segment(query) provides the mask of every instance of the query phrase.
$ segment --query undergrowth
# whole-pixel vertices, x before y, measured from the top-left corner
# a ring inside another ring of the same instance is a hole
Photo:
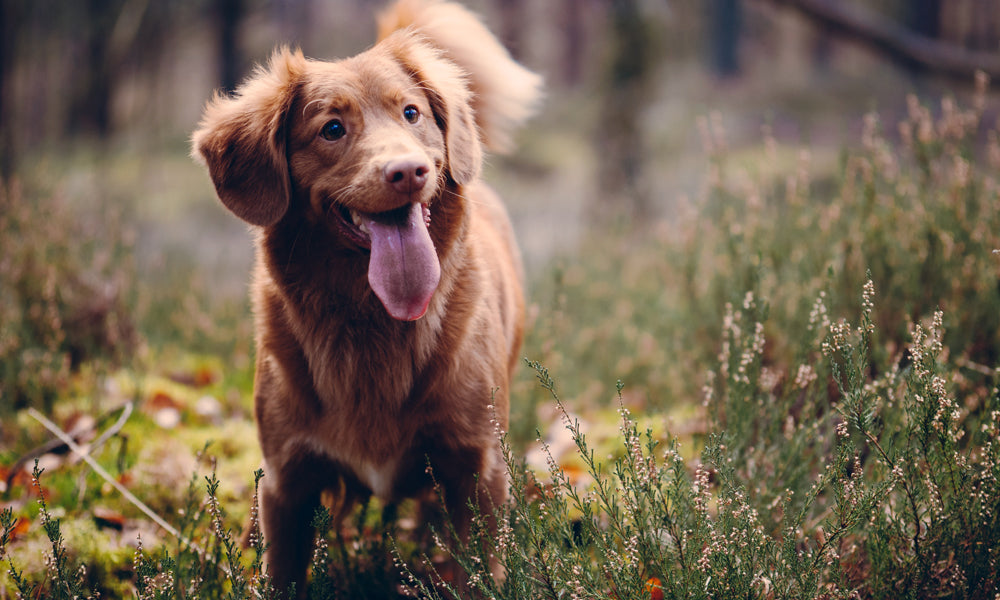
[[[538,356],[514,390],[512,431],[496,431],[507,464],[511,500],[492,518],[477,518],[465,543],[449,543],[448,530],[424,532],[404,510],[400,520],[367,504],[338,528],[320,511],[308,598],[449,598],[469,590],[475,597],[519,599],[802,598],[958,598],[995,600],[1000,583],[1000,397],[997,366],[1000,355],[1000,215],[1000,142],[996,128],[982,126],[984,88],[967,110],[946,99],[936,116],[914,99],[893,143],[875,116],[867,117],[861,149],[845,153],[838,174],[829,181],[811,181],[805,152],[793,174],[768,167],[776,143],[766,134],[761,165],[734,165],[717,130],[706,128],[710,168],[707,190],[675,221],[641,241],[617,239],[573,264],[557,268],[541,283],[526,351]],[[248,549],[237,543],[242,526],[224,510],[216,474],[193,475],[176,512],[177,537],[147,549],[138,538],[132,555],[97,578],[95,556],[67,542],[66,512],[48,504],[40,467],[32,480],[36,505],[0,513],[0,593],[18,597],[275,598],[261,562],[266,540],[250,534]],[[611,442],[588,433],[577,411],[610,401],[618,406],[619,429]],[[551,431],[536,430],[536,408],[553,406],[574,447],[569,458],[548,446]],[[36,519],[45,538],[44,568],[27,570],[23,520]],[[697,403],[692,422],[661,425],[654,409]],[[546,459],[542,468],[527,465],[520,447],[533,437]],[[67,364],[55,337],[42,331],[39,348],[50,344],[56,366]],[[41,315],[58,309],[58,296],[43,297]],[[0,284],[21,277],[5,262]],[[21,364],[0,352],[7,374]],[[586,477],[570,474],[568,461],[581,465]]]
[[[909,96],[903,120],[891,123],[873,111],[861,120],[861,141],[828,164],[808,148],[778,141],[769,126],[762,127],[762,144],[740,151],[729,146],[720,114],[704,120],[702,130],[708,162],[702,190],[692,198],[681,197],[666,219],[648,225],[645,234],[611,235],[602,227],[584,242],[582,252],[559,261],[534,284],[531,295],[537,314],[525,341],[533,356],[557,372],[573,374],[561,383],[566,396],[582,402],[605,402],[618,378],[627,381],[649,406],[664,410],[697,396],[705,382],[699,377],[718,352],[717,323],[727,304],[751,288],[770,301],[765,367],[773,373],[787,372],[792,363],[802,363],[800,337],[807,330],[811,305],[822,291],[832,314],[855,314],[860,308],[859,290],[869,270],[880,291],[880,341],[872,350],[879,366],[906,344],[909,325],[941,308],[949,320],[943,344],[966,369],[995,365],[1000,357],[1000,260],[992,251],[1000,247],[1000,131],[987,109],[987,81],[981,77],[968,107],[948,97],[934,107]],[[534,402],[545,401],[524,377],[519,391]],[[529,410],[516,433],[530,437],[535,417]]]
[[[1000,581],[1000,443],[1000,395],[994,378],[978,406],[956,396],[955,369],[947,361],[941,312],[912,327],[910,341],[887,369],[872,377],[872,348],[876,337],[874,287],[870,279],[860,292],[862,311],[857,322],[816,320],[817,333],[802,352],[813,359],[798,368],[799,378],[777,385],[763,377],[765,303],[751,293],[724,318],[723,346],[715,377],[704,392],[709,426],[696,459],[684,460],[677,436],[656,437],[620,402],[623,385],[619,382],[620,445],[613,456],[599,456],[563,403],[549,370],[535,362],[527,364],[560,412],[593,483],[583,486],[570,480],[552,453],[547,474],[531,470],[511,447],[506,432],[497,429],[510,480],[511,502],[498,509],[495,530],[486,526],[492,519],[476,519],[468,542],[420,549],[384,521],[382,533],[363,533],[372,520],[360,515],[351,544],[331,528],[327,512],[318,513],[310,598],[394,598],[409,595],[443,600],[467,588],[487,598],[855,598],[993,598]],[[218,499],[218,479],[191,479],[176,545],[149,553],[139,544],[131,568],[137,598],[276,598],[260,562],[266,541],[254,536],[246,559]],[[41,491],[36,467],[41,523],[52,545],[46,555],[47,573],[25,575],[6,547],[15,522],[9,509],[0,517],[2,549],[10,583],[22,597],[97,597],[87,589],[86,567],[75,563]],[[462,569],[442,572],[440,557],[448,554]],[[826,314],[819,300],[814,314]]]
[[[132,291],[129,286],[134,270],[130,255],[133,241],[121,222],[121,215],[109,210],[89,220],[73,213],[65,198],[57,195],[41,200],[29,199],[18,183],[0,181],[0,415],[8,415],[16,408],[35,406],[49,411],[58,395],[67,388],[71,371],[86,362],[114,368],[136,344],[136,332],[128,303]]]

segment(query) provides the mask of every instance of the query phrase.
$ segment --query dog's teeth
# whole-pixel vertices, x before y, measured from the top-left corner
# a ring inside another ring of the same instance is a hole
[[[354,225],[362,232],[368,234],[370,233],[368,227],[366,223],[358,212],[350,209],[350,214]]]

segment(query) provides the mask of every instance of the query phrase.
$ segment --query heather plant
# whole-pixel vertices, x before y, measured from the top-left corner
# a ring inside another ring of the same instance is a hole
[[[119,216],[110,211],[98,220],[89,221],[73,214],[63,199],[58,196],[29,200],[18,182],[0,182],[0,414],[10,414],[13,409],[32,405],[50,410],[58,393],[66,389],[71,371],[87,361],[116,365],[136,342],[132,316],[126,305],[132,266],[128,258],[132,241]]]
[[[865,119],[861,148],[845,152],[833,172],[816,176],[809,152],[783,149],[766,128],[757,163],[737,156],[726,145],[718,118],[704,121],[709,173],[704,193],[682,206],[676,219],[641,236],[614,237],[539,276],[526,350],[541,360],[529,362],[513,391],[512,431],[496,431],[510,479],[510,502],[475,520],[468,543],[457,543],[446,521],[424,540],[405,506],[400,521],[368,502],[337,529],[322,510],[317,517],[310,597],[448,598],[468,592],[482,598],[946,598],[993,599],[1000,584],[1000,394],[996,368],[1000,354],[1000,215],[1000,143],[996,129],[983,122],[985,84],[966,110],[949,98],[932,110],[914,99],[893,136],[874,114]],[[131,584],[138,598],[274,598],[261,564],[265,542],[250,527],[250,551],[236,545],[237,524],[222,507],[220,482],[194,476],[180,506],[177,540],[134,553]],[[7,572],[0,584],[25,595],[111,595],[93,576],[87,556],[47,549],[69,588],[55,586],[14,552],[15,513],[0,513],[0,554]],[[585,427],[607,403],[617,407],[618,428],[610,435]],[[567,430],[574,446],[567,455],[548,446],[551,429]],[[41,506],[43,533],[59,539],[58,519]],[[536,428],[537,409],[556,405],[557,423]],[[525,447],[533,440],[546,459],[543,466],[527,466]],[[662,415],[683,406],[684,421]]]
[[[467,591],[488,598],[584,598],[781,597],[785,598],[924,597],[992,598],[1000,579],[998,539],[1000,394],[993,376],[989,389],[958,400],[953,391],[958,372],[945,355],[943,313],[912,326],[910,344],[882,366],[874,362],[877,305],[873,280],[861,287],[859,321],[831,320],[822,293],[813,306],[795,379],[777,378],[765,368],[767,303],[751,292],[725,310],[716,365],[705,391],[706,435],[689,441],[643,428],[624,403],[622,382],[616,385],[621,423],[615,452],[600,455],[562,401],[549,370],[535,361],[527,364],[558,410],[590,478],[573,480],[538,435],[549,460],[543,473],[527,467],[497,424],[496,433],[508,471],[511,501],[474,520],[469,542],[462,544],[448,527],[432,534],[438,548],[415,553],[413,536],[391,526],[391,516],[374,523],[363,509],[355,518],[355,542],[346,545],[341,530],[330,532],[330,514],[318,512],[310,597],[396,598],[401,593],[427,598],[463,597]],[[261,567],[265,540],[251,534],[253,556],[244,559],[218,500],[219,481],[212,474],[204,480],[205,499],[197,499],[198,477],[192,477],[175,548],[161,548],[155,558],[137,548],[133,567],[138,598],[276,598]],[[54,576],[42,581],[24,575],[7,553],[8,578],[25,597],[41,588],[52,597],[93,597],[59,534],[59,522],[50,515],[42,497],[40,518],[53,547],[47,558]],[[13,524],[10,511],[2,515],[4,553]],[[440,556],[449,556],[458,569],[443,570]],[[699,446],[692,458],[685,458],[684,443]]]
[[[860,309],[859,290],[869,270],[880,288],[880,341],[872,350],[879,364],[906,346],[909,324],[942,308],[951,320],[942,343],[951,355],[970,367],[995,365],[1000,347],[1000,289],[996,284],[1000,263],[992,251],[1000,246],[1000,129],[987,116],[987,80],[981,76],[967,108],[951,96],[932,106],[910,95],[903,118],[896,124],[873,112],[861,119],[861,142],[833,158],[776,138],[770,126],[763,126],[761,144],[739,153],[728,143],[722,116],[716,114],[700,121],[707,161],[704,187],[692,197],[679,198],[666,218],[643,235],[611,236],[603,228],[583,244],[585,259],[570,257],[557,263],[537,280],[531,293],[538,314],[528,334],[527,347],[539,349],[533,356],[558,372],[575,374],[562,382],[564,395],[585,402],[601,401],[611,390],[609,382],[625,379],[657,409],[670,409],[678,398],[691,399],[706,383],[696,376],[717,357],[715,326],[727,303],[740,304],[733,296],[749,289],[770,301],[765,366],[779,373],[803,362],[803,346],[794,338],[806,330],[813,301],[824,291],[826,308],[834,314],[856,314]],[[535,402],[544,401],[525,376],[520,389]],[[515,431],[519,438],[530,437],[532,425]]]
[[[706,391],[711,424],[698,460],[689,465],[681,456],[677,437],[660,440],[641,428],[623,405],[618,454],[603,461],[560,400],[548,370],[536,363],[529,364],[561,413],[593,482],[584,489],[573,483],[550,453],[548,473],[535,474],[518,461],[503,432],[499,432],[511,482],[512,503],[500,509],[498,531],[477,527],[469,544],[450,551],[466,571],[469,586],[488,598],[883,597],[931,597],[992,598],[1000,575],[996,506],[1000,500],[996,443],[998,395],[995,387],[978,410],[965,412],[948,392],[941,361],[942,317],[937,312],[928,331],[915,325],[908,354],[913,362],[872,378],[874,283],[869,279],[861,294],[859,323],[827,322],[808,369],[830,375],[821,385],[798,369],[799,381],[776,387],[759,364],[764,343],[759,325],[765,310],[748,293],[740,310],[727,309],[717,378]],[[449,598],[457,588],[444,577],[422,579],[408,567],[409,581],[422,598]],[[491,560],[504,566],[505,579],[494,578]]]

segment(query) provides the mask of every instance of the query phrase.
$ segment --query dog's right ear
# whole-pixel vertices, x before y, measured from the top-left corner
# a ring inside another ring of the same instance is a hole
[[[290,182],[286,155],[287,117],[306,68],[306,60],[301,52],[280,48],[274,52],[267,67],[259,67],[253,76],[241,85],[232,97],[218,94],[208,103],[198,129],[192,135],[192,156],[207,166],[219,198],[228,209],[250,224],[267,227],[277,223],[287,211],[290,200]]]

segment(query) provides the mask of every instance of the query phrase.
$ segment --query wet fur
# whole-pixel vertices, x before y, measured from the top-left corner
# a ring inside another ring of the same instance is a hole
[[[429,501],[428,459],[461,533],[467,532],[471,496],[485,512],[506,497],[506,481],[492,419],[507,427],[509,384],[521,343],[524,306],[520,260],[506,212],[499,198],[479,180],[483,146],[499,148],[509,143],[510,129],[527,117],[539,91],[540,79],[513,62],[491,35],[483,44],[484,26],[462,7],[444,2],[404,0],[381,16],[380,43],[360,55],[334,63],[311,60],[282,48],[231,97],[218,96],[209,103],[193,141],[193,155],[207,166],[222,204],[253,226],[257,252],[252,287],[257,349],[255,407],[265,471],[261,493],[261,519],[269,571],[279,589],[297,581],[301,591],[313,539],[309,523],[323,490],[334,489],[342,517],[356,499],[373,493],[389,502],[411,497]],[[381,164],[399,153],[419,153],[433,163],[433,179],[424,191],[431,210],[430,232],[442,274],[425,316],[414,322],[390,318],[366,280],[368,255],[342,236],[333,223],[340,206],[373,213],[393,209],[401,200],[377,176]],[[351,144],[326,144],[316,134],[332,113],[353,119]],[[423,119],[418,127],[400,122],[394,111],[407,102],[418,106]]]

